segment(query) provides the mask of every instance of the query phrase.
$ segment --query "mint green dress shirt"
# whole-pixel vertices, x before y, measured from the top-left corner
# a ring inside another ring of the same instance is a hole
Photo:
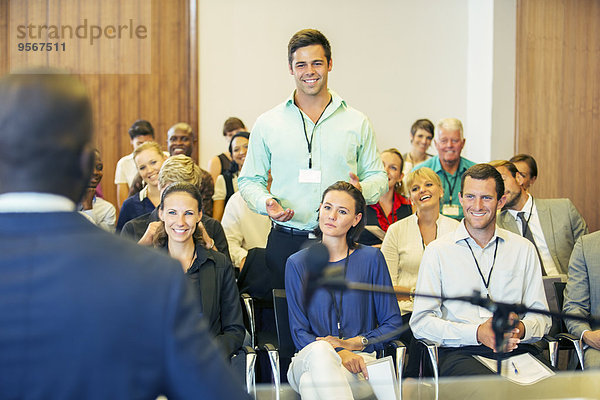
[[[275,198],[284,209],[289,208],[295,211],[294,217],[281,225],[304,230],[313,230],[317,225],[317,212],[324,189],[338,181],[349,181],[349,172],[355,173],[359,178],[363,194],[368,204],[375,204],[388,188],[387,175],[376,147],[375,135],[368,119],[364,114],[348,106],[340,96],[329,89],[332,99],[316,124],[294,104],[294,93],[283,103],[261,115],[257,120],[251,132],[248,151],[243,167],[238,179],[238,187],[249,208],[255,212],[266,215],[266,199]],[[321,171],[321,183],[299,183],[300,171],[309,167],[309,154],[306,136],[310,141],[312,133],[312,169]],[[269,168],[273,179],[270,194],[266,188]],[[303,127],[305,123],[306,137]]]

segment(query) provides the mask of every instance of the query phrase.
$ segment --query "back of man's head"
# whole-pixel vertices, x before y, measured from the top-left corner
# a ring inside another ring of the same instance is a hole
[[[40,192],[60,194],[74,201],[78,201],[90,177],[95,155],[90,145],[92,134],[92,109],[83,84],[70,75],[48,70],[37,70],[30,73],[7,75],[0,79],[0,193],[15,192]]]
[[[136,120],[129,129],[128,133],[131,139],[133,139],[138,136],[150,136],[154,139],[154,129],[150,122],[145,120]]]

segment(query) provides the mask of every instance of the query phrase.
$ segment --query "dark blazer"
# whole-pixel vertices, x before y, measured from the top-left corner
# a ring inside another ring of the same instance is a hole
[[[370,246],[383,243],[382,241],[373,234],[366,229],[364,229],[361,233],[358,240],[359,243]],[[376,211],[373,207],[367,206],[366,209],[366,220],[365,225],[371,225],[380,227]],[[412,213],[412,209],[411,205],[406,204],[402,204],[399,208],[396,209],[396,222],[411,215]]]
[[[537,209],[538,216],[547,246],[559,273],[563,274],[567,274],[570,257],[577,239],[583,235],[588,233],[588,228],[583,218],[569,199],[540,199],[534,198],[535,205]],[[507,210],[503,210],[497,217],[497,225],[502,228],[520,235],[519,229],[515,220]]]
[[[121,236],[132,238],[136,242],[140,240],[144,234],[150,222],[159,221],[158,212],[158,208],[155,208],[152,212],[142,215],[127,222],[121,231]],[[208,234],[214,241],[216,249],[223,254],[230,260],[230,256],[228,248],[228,243],[221,223],[217,220],[208,216],[203,213],[201,221],[203,224]]]
[[[163,393],[170,399],[210,398],[214,399],[247,398],[226,365],[224,358],[212,341],[205,322],[199,318],[198,297],[192,289],[178,262],[157,251],[140,247],[96,227],[75,212],[56,212],[52,213],[0,213],[0,394],[4,399],[45,398],[68,399],[153,399]]]
[[[201,298],[201,306],[204,317],[208,320],[210,332],[216,337],[216,341],[229,357],[240,349],[243,343],[245,336],[239,292],[237,287],[231,262],[222,254],[216,251],[207,249],[200,245],[196,245],[196,259],[186,274],[193,283]]]

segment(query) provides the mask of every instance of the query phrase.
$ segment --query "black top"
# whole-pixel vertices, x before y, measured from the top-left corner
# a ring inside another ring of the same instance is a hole
[[[373,234],[365,229],[364,230],[359,237],[358,242],[362,244],[370,246],[383,243]],[[406,204],[402,204],[396,211],[396,222],[411,215],[412,213],[412,209],[411,205]],[[371,207],[367,207],[366,214],[366,225],[380,226],[378,221],[377,214],[375,209]]]
[[[209,331],[216,337],[216,341],[229,357],[242,346],[245,336],[245,329],[243,323],[240,298],[234,275],[232,263],[222,254],[199,244],[196,247],[196,258],[186,274],[190,279],[200,295],[202,312],[209,324]]]
[[[144,234],[150,222],[159,221],[158,212],[158,208],[157,208],[151,212],[135,218],[125,223],[121,231],[121,236],[132,238],[136,242],[140,240]],[[214,240],[216,250],[225,255],[229,261],[230,257],[227,240],[221,223],[213,218],[207,216],[203,213],[201,221],[210,237]]]

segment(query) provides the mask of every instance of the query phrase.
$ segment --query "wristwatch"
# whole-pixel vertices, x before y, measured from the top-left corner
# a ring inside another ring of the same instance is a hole
[[[367,338],[363,336],[359,336],[361,340],[361,344],[363,345],[363,349],[367,347],[369,343],[368,339]]]

